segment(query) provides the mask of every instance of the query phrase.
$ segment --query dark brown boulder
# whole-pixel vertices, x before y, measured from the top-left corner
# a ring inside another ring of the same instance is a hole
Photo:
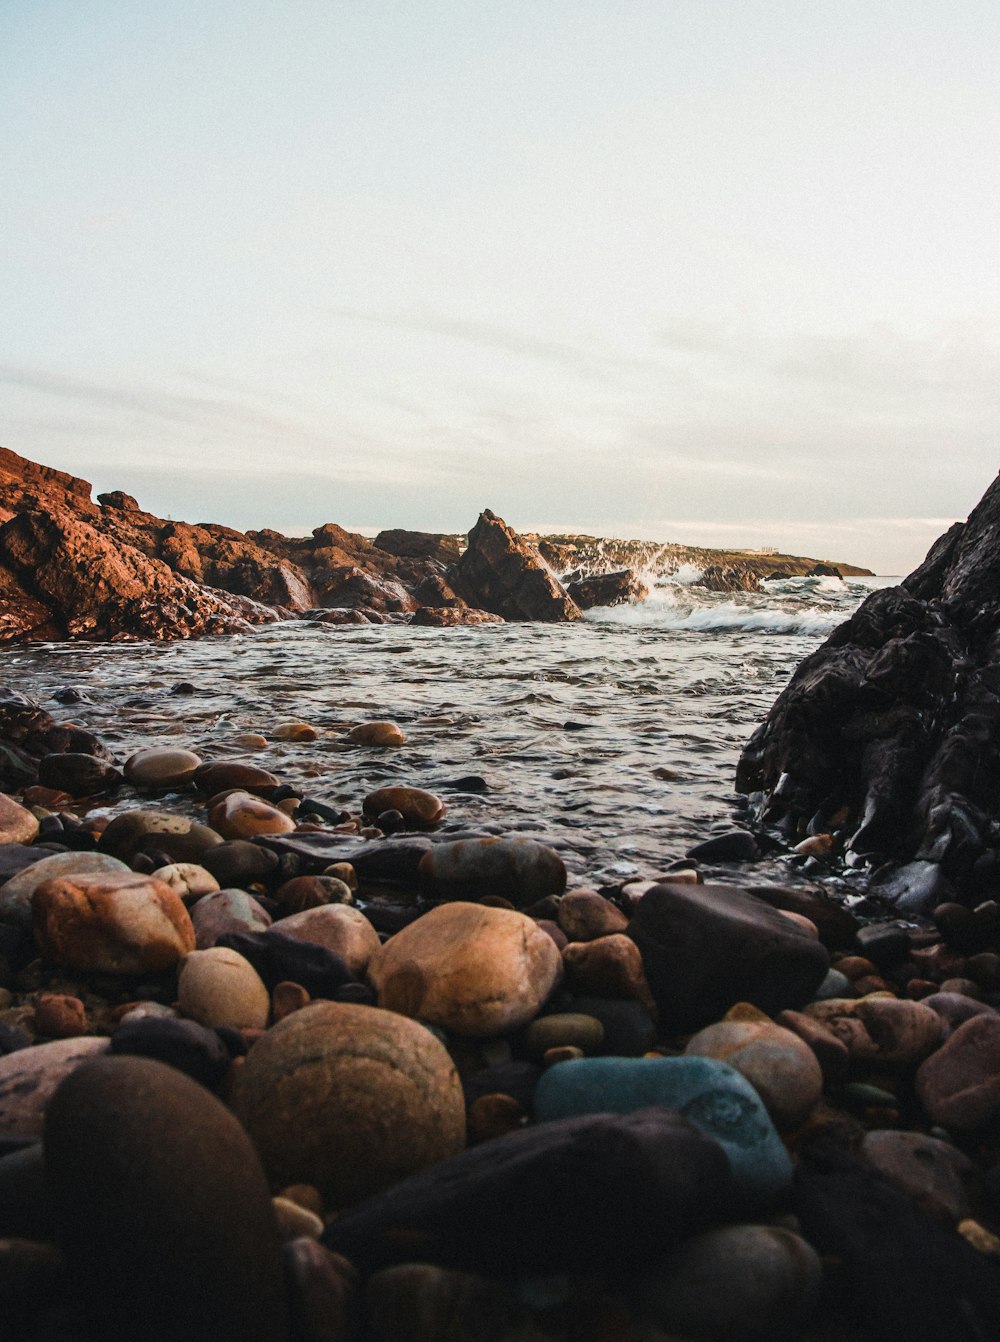
[[[646,977],[664,1025],[671,1029],[692,1029],[717,1021],[736,1002],[749,1002],[770,1014],[807,1004],[829,968],[829,956],[823,945],[787,916],[738,887],[708,884],[698,886],[666,883],[652,887],[637,904],[627,935],[639,945]]]
[[[313,575],[318,598],[332,606],[371,609],[380,612],[408,612],[415,609],[416,603],[403,587],[393,579],[374,576],[353,565],[343,565],[326,569]]]
[[[624,569],[613,572],[586,576],[568,583],[567,590],[569,596],[581,610],[643,601],[649,596],[649,586],[631,569]]]
[[[964,524],[956,524],[935,543],[923,564],[898,586],[878,590],[801,665],[745,748],[737,771],[737,789],[751,794],[755,822],[778,827],[788,838],[838,827],[845,833],[845,853],[853,866],[884,867],[877,887],[906,912],[924,913],[954,892],[969,903],[992,894],[1000,868],[1000,842],[996,802],[1000,779],[1000,483],[996,480]]]
[[[740,591],[755,592],[760,590],[760,578],[754,567],[745,563],[738,562],[730,564],[717,564],[705,566],[698,585],[719,592],[736,592]]]
[[[97,500],[102,507],[125,512],[141,512],[137,500],[132,496],[119,490],[99,494]]]
[[[280,1241],[266,1179],[249,1138],[234,1116],[209,1091],[174,1068],[146,1058],[118,1056],[83,1065],[70,1075],[47,1106],[44,1136],[46,1181],[70,1272],[95,1342],[132,1336],[160,1342],[279,1342],[288,1336]]]
[[[59,639],[61,632],[49,606],[33,596],[9,569],[0,566],[0,643],[16,640],[35,639]]]
[[[538,552],[489,510],[485,510],[469,535],[468,547],[450,575],[453,588],[470,606],[493,612],[508,620],[566,621],[580,618],[581,612],[539,556]]]

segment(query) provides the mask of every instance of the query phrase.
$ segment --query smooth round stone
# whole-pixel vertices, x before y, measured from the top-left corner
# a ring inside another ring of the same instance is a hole
[[[571,942],[563,948],[562,957],[568,986],[575,993],[638,1000],[649,1012],[656,1012],[656,1007],[644,974],[642,956],[636,943],[623,934],[618,933],[583,942]]]
[[[364,816],[373,817],[388,810],[395,810],[400,812],[408,826],[415,828],[429,828],[435,826],[443,819],[446,809],[444,802],[432,793],[415,787],[401,786],[388,786],[376,790],[364,797],[363,808]]]
[[[211,807],[208,814],[209,826],[225,839],[250,839],[257,835],[273,835],[293,832],[296,828],[294,820],[283,811],[265,801],[246,792],[235,791],[231,793]]]
[[[173,889],[184,902],[191,902],[220,889],[219,881],[205,868],[195,863],[174,863],[154,870],[152,877],[162,881]]]
[[[685,1046],[684,1055],[714,1058],[727,1063],[741,1073],[757,1091],[779,1131],[793,1130],[802,1123],[822,1096],[823,1074],[816,1056],[808,1045],[794,1033],[773,1023],[748,1020],[725,1020],[696,1033]]]
[[[692,1337],[706,1337],[738,1342],[790,1335],[814,1313],[819,1303],[823,1274],[821,1260],[811,1245],[790,1230],[768,1225],[732,1225],[711,1229],[683,1243],[658,1266],[641,1277],[638,1295],[660,1324]]]
[[[922,1063],[916,1074],[916,1090],[921,1103],[933,1122],[956,1132],[969,1133],[992,1128],[1000,1119],[1000,1015],[983,1014],[973,1017],[957,1028],[939,1049]]]
[[[47,856],[21,870],[0,888],[0,921],[27,928],[32,924],[32,899],[36,889],[49,880],[70,876],[83,875],[128,874],[129,869],[126,863],[100,853],[70,851]]]
[[[245,840],[229,840],[221,843],[206,853],[202,865],[215,876],[222,888],[246,888],[252,885],[267,883],[278,865],[278,857],[265,848]]]
[[[75,1068],[108,1049],[108,1039],[84,1037],[48,1042],[0,1056],[0,1131],[27,1135],[40,1135],[46,1106],[59,1085]]]
[[[831,968],[827,972],[823,980],[815,991],[814,1000],[821,1001],[849,997],[851,993],[851,983],[847,976],[837,969]]]
[[[193,780],[199,791],[210,797],[230,789],[238,789],[252,793],[267,792],[279,785],[279,779],[273,774],[253,764],[239,761],[222,761],[203,764],[195,773]]]
[[[930,1008],[919,1002],[883,997],[867,997],[858,999],[833,999],[809,1004],[803,1008],[803,1013],[817,1019],[840,1038],[848,1048],[852,1063],[874,1063],[892,1066],[909,1066],[918,1062],[939,1045],[943,1035],[941,1018]]]
[[[258,733],[242,733],[232,737],[232,744],[246,750],[261,750],[266,748],[268,744],[267,739],[262,735]]]
[[[64,968],[88,972],[132,975],[169,970],[196,944],[193,926],[182,901],[168,886],[149,877],[131,873],[87,876],[67,876],[47,881],[34,892],[32,910],[35,937],[43,956]]]
[[[355,1336],[357,1273],[354,1267],[346,1258],[329,1250],[311,1238],[298,1237],[285,1245],[285,1263],[293,1322],[293,1336],[303,1342],[343,1342]]]
[[[397,932],[372,958],[367,972],[384,1008],[426,1020],[458,1035],[486,1037],[517,1028],[534,1017],[562,976],[562,959],[554,943],[532,920],[516,911],[457,902],[438,906]]]
[[[626,1113],[656,1105],[675,1110],[722,1146],[729,1160],[736,1185],[750,1207],[761,1209],[772,1204],[791,1184],[792,1164],[758,1093],[736,1069],[721,1061],[697,1057],[618,1058],[604,1057],[565,1062],[544,1071],[534,1093],[534,1112],[540,1122],[596,1113]]]
[[[485,838],[435,844],[420,861],[419,873],[430,893],[442,899],[479,899],[489,896],[501,896],[520,908],[550,894],[560,895],[566,887],[566,868],[560,856],[550,847],[533,839]]]
[[[590,941],[603,936],[624,932],[628,926],[628,917],[609,900],[595,891],[584,889],[575,889],[567,892],[560,901],[557,913],[558,924],[570,941]]]
[[[221,842],[221,838],[206,826],[199,824],[188,817],[175,815],[168,812],[144,809],[125,813],[113,818],[104,831],[99,842],[99,851],[129,863],[144,845],[149,845],[155,840],[154,847],[167,852],[175,861],[199,861],[207,849]]]
[[[945,993],[939,991],[922,998],[922,1004],[933,1010],[941,1017],[949,1034],[960,1025],[974,1016],[986,1014],[991,1015],[997,1014],[995,1009],[986,1003],[961,994]]]
[[[207,1090],[175,1069],[142,1057],[113,1057],[84,1066],[64,1083],[48,1108],[44,1134],[46,1170],[78,1296],[98,1338],[109,1340],[137,1336],[137,1321],[145,1342],[286,1342],[288,1327],[281,1249],[267,1183],[248,1137],[231,1113]]]
[[[274,899],[286,913],[292,915],[330,904],[353,904],[353,892],[345,882],[333,875],[307,875],[295,877],[281,885],[274,894]]]
[[[977,1198],[979,1176],[973,1163],[952,1144],[921,1133],[882,1129],[866,1133],[861,1144],[861,1155],[884,1178],[910,1196],[928,1213],[953,1225],[972,1214]]]
[[[119,1026],[111,1038],[110,1051],[112,1055],[147,1057],[174,1067],[201,1084],[213,1089],[219,1084],[229,1069],[231,1058],[218,1034],[192,1020],[183,1020],[173,1017],[139,1017],[129,1016]]]
[[[280,930],[305,940],[326,946],[341,957],[356,976],[362,977],[373,955],[379,950],[381,943],[377,931],[361,911],[345,903],[331,903],[302,911],[280,920]]]
[[[44,994],[36,1000],[34,1012],[34,1027],[36,1034],[44,1038],[55,1039],[75,1038],[86,1035],[90,1029],[83,1002],[78,997],[62,994]]]
[[[459,1078],[445,1047],[426,1029],[405,1017],[375,1008],[320,1001],[280,1021],[251,1049],[237,1082],[233,1106],[255,1144],[275,1189],[300,1181],[315,1185],[330,1208],[346,1207],[464,1149],[465,1107]]]
[[[272,739],[284,742],[311,742],[316,740],[318,735],[316,728],[306,722],[293,721],[279,724],[271,731]]]
[[[264,1029],[267,1025],[270,1009],[270,998],[267,988],[251,964],[236,951],[222,946],[202,950],[194,950],[183,959],[178,980],[178,1003],[184,1016],[202,1025],[214,1028],[228,1026],[240,1029]]]
[[[70,752],[50,754],[43,757],[38,766],[38,781],[40,785],[67,792],[75,799],[102,794],[118,786],[121,781],[121,775],[115,767],[106,761],[90,754]]]
[[[39,826],[38,819],[28,810],[5,794],[0,793],[0,844],[31,844],[38,834]]]
[[[324,1223],[321,1217],[296,1203],[279,1196],[272,1199],[280,1238],[286,1243],[304,1236],[316,1240],[320,1238],[324,1230]]]
[[[197,901],[189,911],[196,936],[196,949],[203,950],[214,946],[220,937],[230,932],[264,932],[272,923],[271,916],[256,899],[241,889],[225,889],[205,896]]]
[[[383,747],[401,745],[405,743],[405,735],[396,723],[389,721],[373,721],[356,725],[345,734],[347,741],[354,744]]]
[[[140,788],[163,789],[186,786],[192,780],[195,772],[202,764],[201,758],[191,751],[169,747],[153,747],[137,751],[126,760],[123,771],[127,781]]]
[[[604,1041],[604,1028],[600,1021],[591,1016],[575,1013],[557,1013],[538,1017],[528,1025],[522,1037],[522,1047],[529,1057],[540,1060],[548,1050],[569,1045],[579,1048],[587,1055],[599,1052]]]

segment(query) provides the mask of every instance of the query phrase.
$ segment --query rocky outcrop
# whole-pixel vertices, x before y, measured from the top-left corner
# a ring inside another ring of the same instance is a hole
[[[390,529],[379,532],[373,542],[375,548],[400,558],[435,560],[442,564],[451,564],[458,560],[462,549],[459,537],[452,535],[411,531],[403,529]]]
[[[22,512],[0,527],[0,562],[35,600],[45,605],[63,636],[101,639],[168,638],[249,631],[251,619],[258,623],[276,617],[272,609],[244,600],[237,605],[173,572],[167,565],[130,546],[119,545],[86,522],[67,512]]]
[[[649,594],[649,586],[631,569],[621,569],[613,572],[580,577],[567,583],[567,594],[581,610],[645,601]]]
[[[718,592],[731,592],[738,591],[755,592],[760,590],[760,576],[752,566],[746,563],[736,563],[728,565],[709,565],[703,570],[699,585]]]
[[[992,897],[1000,871],[1000,525],[1000,480],[994,482],[965,524],[956,524],[933,546],[924,563],[899,586],[878,590],[814,653],[806,658],[746,747],[737,774],[737,789],[751,795],[755,817],[794,840],[812,832],[841,831],[848,865],[877,868],[874,885],[906,912],[922,913],[956,892],[966,900]]]
[[[579,618],[581,612],[532,546],[489,510],[485,510],[469,535],[468,547],[450,574],[451,585],[469,606],[489,611],[509,620],[567,621]]]

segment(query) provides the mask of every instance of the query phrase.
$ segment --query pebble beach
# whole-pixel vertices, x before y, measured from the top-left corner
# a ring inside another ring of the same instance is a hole
[[[11,688],[2,697],[4,750],[25,778],[0,799],[0,1294],[12,1339],[71,1342],[127,1337],[314,1342],[453,1339],[592,1342],[799,1338],[817,1342],[996,1336],[1000,1307],[1000,907],[944,904],[919,923],[879,916],[802,879],[776,882],[774,861],[740,825],[715,823],[660,867],[589,880],[578,854],[516,826],[477,830],[456,796],[387,767],[406,752],[408,724],[362,717],[333,729],[302,719],[260,721],[258,733],[233,731],[215,755],[173,739],[118,753],[87,728],[71,691],[53,715]],[[303,783],[311,753],[332,745],[392,778],[332,803]],[[294,744],[294,782],[258,762],[269,742]],[[821,834],[784,856],[792,873],[825,854]]]

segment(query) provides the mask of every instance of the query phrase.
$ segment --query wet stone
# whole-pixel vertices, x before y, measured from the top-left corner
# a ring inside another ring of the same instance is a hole
[[[117,769],[106,761],[89,754],[71,752],[62,754],[48,754],[39,762],[38,781],[43,786],[65,791],[75,798],[101,795],[114,790],[121,784],[122,776]]]
[[[174,1018],[141,1017],[136,1019],[129,1018],[119,1025],[110,1041],[110,1054],[147,1057],[173,1067],[210,1089],[218,1087],[229,1068],[231,1056],[215,1030],[208,1029],[194,1021]]]
[[[47,853],[43,851],[35,862],[24,867],[0,888],[0,920],[28,928],[31,924],[32,899],[36,889],[49,880],[63,877],[80,875],[121,874],[129,871],[125,863],[104,854],[75,852]]]
[[[551,1048],[572,1045],[589,1054],[595,1054],[599,1052],[604,1041],[604,1027],[596,1018],[578,1013],[559,1013],[537,1017],[525,1030],[521,1039],[521,1047],[529,1057],[538,1060]]]
[[[232,948],[249,960],[270,991],[278,983],[286,980],[301,984],[313,998],[329,999],[335,997],[344,986],[360,987],[343,959],[327,947],[282,932],[280,926],[273,927],[262,933],[225,933],[215,944]]]

